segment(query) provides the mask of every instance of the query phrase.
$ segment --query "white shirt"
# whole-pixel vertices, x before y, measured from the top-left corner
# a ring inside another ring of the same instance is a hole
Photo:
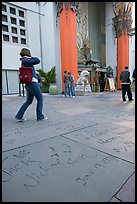
[[[32,79],[32,82],[34,82],[38,83],[38,81],[34,76]]]

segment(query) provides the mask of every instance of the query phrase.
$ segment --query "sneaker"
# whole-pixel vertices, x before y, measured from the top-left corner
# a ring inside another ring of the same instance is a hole
[[[132,99],[130,100],[128,101],[130,102],[134,100]]]
[[[18,122],[22,122],[27,120],[25,118],[21,118],[21,119],[15,117],[17,123]]]
[[[46,117],[42,119],[37,119],[37,121],[44,121],[49,119]]]

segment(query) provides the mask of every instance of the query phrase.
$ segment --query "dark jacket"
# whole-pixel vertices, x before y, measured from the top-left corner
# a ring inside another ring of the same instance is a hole
[[[24,57],[20,59],[22,62],[22,66],[27,67],[32,67],[33,71],[32,74],[33,78],[34,76],[37,80],[38,78],[35,71],[34,66],[35,65],[40,63],[40,61],[37,57],[33,57],[29,58],[25,56],[26,57]]]
[[[120,74],[121,85],[122,84],[130,84],[130,73],[128,69],[124,69]]]

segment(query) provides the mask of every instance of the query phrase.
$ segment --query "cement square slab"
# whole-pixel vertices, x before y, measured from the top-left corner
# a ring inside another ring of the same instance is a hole
[[[84,128],[80,130],[75,131],[65,135],[64,136],[68,138],[76,141],[90,146],[101,151],[106,152],[131,162],[135,163],[135,133],[134,129],[126,127],[121,126],[117,124],[114,125],[113,123],[109,122],[109,124],[105,123],[95,123],[89,127]]]
[[[70,118],[66,119],[64,117],[64,121],[62,123],[60,120],[56,123],[57,122],[56,121],[52,123],[51,123],[49,128],[50,128],[52,131],[53,129],[54,135],[59,135],[70,134],[68,133],[72,132],[83,129],[84,128],[90,127],[91,125],[91,121],[85,121],[87,122],[83,121],[85,122],[82,121],[78,118],[71,120]],[[97,124],[93,121],[95,120],[92,121],[93,125]],[[54,130],[53,128],[54,125]],[[55,126],[55,122],[56,124]]]
[[[7,151],[2,154],[2,198],[3,202],[108,202],[129,177],[132,175],[135,170],[134,165],[130,163],[107,154],[100,152],[82,144],[73,141],[60,136],[59,137],[51,138],[47,140],[39,142],[33,144]]]
[[[135,202],[135,174],[133,174],[128,180],[126,183],[118,193],[116,196],[116,197],[124,202]]]
[[[58,112],[72,116],[77,115],[84,113],[87,113],[92,111],[96,111],[96,109],[94,109],[83,107],[78,107],[72,108],[73,107],[61,110],[58,110]]]
[[[33,124],[34,123],[30,123],[33,125],[29,126],[30,125],[26,123],[26,125],[25,126],[25,122],[22,123],[24,123],[21,127],[19,124],[19,127],[7,132],[5,136],[5,132],[4,135],[4,136],[2,140],[2,147],[3,151],[6,151],[15,148],[19,147],[33,143],[50,138],[54,136],[55,136],[52,130],[48,128],[47,128],[46,124],[44,128],[42,128],[42,123],[45,121],[43,121],[39,123],[41,123],[41,128],[36,126],[34,129]]]

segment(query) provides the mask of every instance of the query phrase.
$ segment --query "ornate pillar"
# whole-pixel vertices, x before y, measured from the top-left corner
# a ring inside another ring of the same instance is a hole
[[[121,88],[120,74],[122,70],[123,70],[125,66],[128,66],[129,68],[129,37],[127,33],[127,31],[125,35],[124,34],[122,30],[122,35],[118,37],[117,42],[117,80],[118,78],[117,83],[117,87],[118,89]]]
[[[115,17],[113,18],[115,30],[116,30],[117,44],[117,88],[120,89],[121,89],[121,85],[120,76],[121,71],[123,70],[125,66],[129,66],[129,36],[133,30],[131,26],[133,21],[132,18],[132,8],[133,4],[130,2],[122,2],[115,5],[114,4],[114,9]]]
[[[60,36],[61,54],[61,58],[62,74],[62,78],[63,80],[64,70],[66,70],[72,73],[75,79],[75,83],[78,77],[78,68],[77,49],[77,39],[76,20],[76,11],[78,6],[77,3],[73,2],[57,2],[58,14],[60,17]],[[64,84],[62,80],[62,90],[64,90]]]

